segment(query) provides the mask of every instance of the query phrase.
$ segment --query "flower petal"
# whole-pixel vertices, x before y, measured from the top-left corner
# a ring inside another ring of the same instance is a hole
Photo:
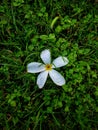
[[[37,73],[41,72],[45,70],[45,65],[44,65],[41,63],[36,62],[32,62],[28,64],[27,67],[27,72],[33,73]]]
[[[53,66],[54,64],[55,68],[58,68],[66,65],[67,63],[68,65],[68,61],[69,62],[67,58],[65,57],[59,56],[61,57],[56,58],[53,62]]]
[[[44,85],[47,79],[48,75],[48,71],[43,71],[45,72],[41,72],[38,76],[37,80],[37,84],[39,88],[43,88]]]
[[[49,74],[54,83],[58,85],[59,86],[61,86],[65,84],[65,80],[63,76],[58,72],[56,70],[52,69],[53,70],[49,71]]]
[[[41,52],[41,57],[42,61],[46,64],[50,64],[51,60],[50,51],[47,49]]]

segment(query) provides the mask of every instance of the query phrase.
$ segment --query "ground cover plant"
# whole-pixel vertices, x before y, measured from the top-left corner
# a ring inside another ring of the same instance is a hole
[[[1,0],[0,3],[0,130],[55,130],[98,130],[98,81],[97,77],[98,73],[98,39],[97,35],[98,17],[98,5],[97,1],[89,0],[45,0]],[[52,82],[49,77],[45,85],[42,89],[39,89],[36,83],[37,78],[37,74],[32,74],[27,72],[27,65],[31,62],[37,61],[41,63],[40,54],[44,49],[50,49],[52,56],[52,60],[60,56],[64,56],[68,58],[69,62],[66,66],[57,69],[64,77],[66,81],[66,84],[62,86],[58,86]]]

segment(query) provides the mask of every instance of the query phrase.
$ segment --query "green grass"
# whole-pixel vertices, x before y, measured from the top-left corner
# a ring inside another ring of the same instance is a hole
[[[0,130],[54,130],[98,130],[98,81],[97,77],[98,73],[98,39],[97,35],[98,17],[98,3],[90,0],[59,0],[61,1],[52,0],[1,0],[0,5]],[[50,49],[52,55],[52,59],[54,59],[60,55],[65,56],[69,59],[69,64],[62,68],[58,69],[60,73],[64,76],[66,80],[66,84],[62,87],[56,86],[48,77],[48,79],[43,89],[39,89],[36,84],[37,74],[33,74],[27,73],[27,64],[34,61],[41,62],[40,55],[41,51],[45,49]],[[56,21],[56,17],[59,17]]]

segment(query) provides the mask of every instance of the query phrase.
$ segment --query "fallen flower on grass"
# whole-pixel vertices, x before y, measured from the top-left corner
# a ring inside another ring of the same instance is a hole
[[[49,73],[49,75],[53,81],[56,85],[61,86],[65,84],[65,80],[63,76],[58,72],[55,70],[54,69],[54,68],[58,68],[64,66],[69,62],[67,58],[65,57],[60,56],[54,60],[53,61],[51,64],[51,55],[49,50],[47,49],[43,51],[42,51],[40,56],[42,60],[44,63],[45,64],[37,62],[32,62],[27,65],[27,72],[32,73],[37,73],[41,72],[38,76],[37,80],[37,84],[39,88],[43,88],[47,79],[48,75]]]

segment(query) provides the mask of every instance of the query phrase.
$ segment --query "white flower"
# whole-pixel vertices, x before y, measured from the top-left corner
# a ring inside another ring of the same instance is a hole
[[[44,63],[44,64],[36,62],[32,62],[27,65],[27,72],[33,73],[37,73],[41,72],[38,76],[37,80],[37,84],[39,88],[43,88],[44,85],[47,79],[48,75],[49,73],[49,75],[53,81],[53,82],[59,86],[61,86],[65,84],[65,80],[63,76],[58,72],[55,70],[54,69],[54,68],[58,68],[64,66],[69,62],[67,58],[65,57],[60,56],[53,61],[51,65],[51,58],[50,51],[46,49],[47,50],[42,51],[40,56],[42,60]]]

